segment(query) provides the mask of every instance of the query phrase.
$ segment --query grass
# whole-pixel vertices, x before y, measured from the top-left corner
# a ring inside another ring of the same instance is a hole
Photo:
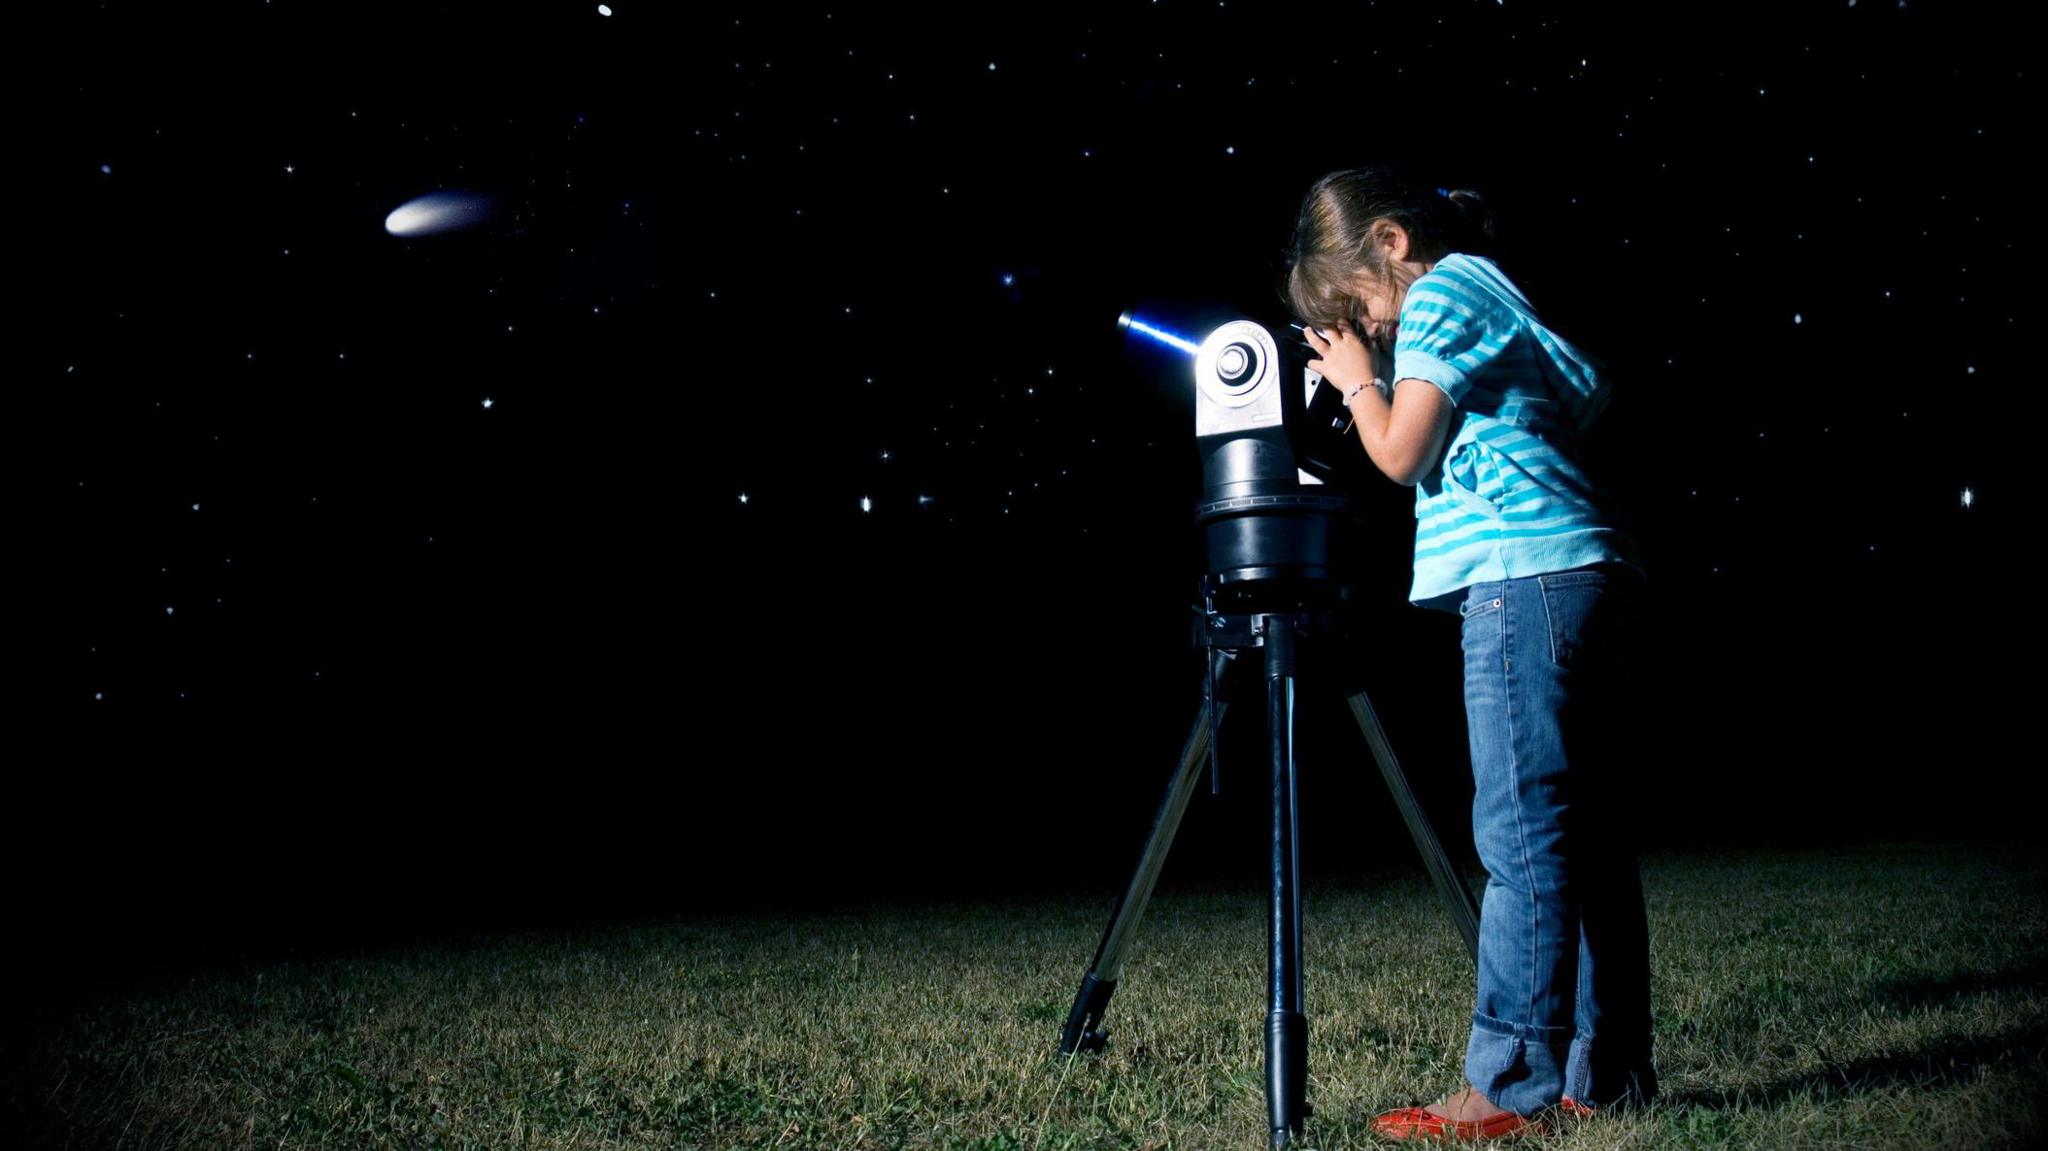
[[[1264,894],[1249,881],[1241,891],[1163,889],[1151,905],[1108,1017],[1109,1050],[1069,1062],[1052,1058],[1065,1012],[1111,910],[1107,895],[980,905],[876,905],[863,911],[652,920],[595,930],[471,936],[309,962],[255,965],[82,999],[9,1047],[4,1092],[16,1146],[534,1148],[816,1147],[1005,1149],[1263,1147]],[[1556,1148],[1992,1148],[2037,1146],[2048,1125],[2048,933],[2042,863],[2019,850],[1913,845],[1809,853],[1645,855],[1661,1101],[1634,1114],[1604,1116],[1515,1145]],[[1431,1100],[1460,1084],[1473,969],[1418,869],[1376,881],[1308,885],[1304,929],[1312,1117],[1299,1147],[1376,1146],[1366,1124],[1379,1109]]]

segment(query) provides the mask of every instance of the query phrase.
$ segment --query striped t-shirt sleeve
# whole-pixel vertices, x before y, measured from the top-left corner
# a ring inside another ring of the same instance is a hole
[[[1426,274],[1411,284],[1402,305],[1395,348],[1393,371],[1395,381],[1412,378],[1428,381],[1443,390],[1455,406],[1462,406],[1478,368],[1499,354],[1512,336],[1512,328],[1492,338],[1484,313],[1495,303],[1485,289],[1461,283],[1445,274]]]

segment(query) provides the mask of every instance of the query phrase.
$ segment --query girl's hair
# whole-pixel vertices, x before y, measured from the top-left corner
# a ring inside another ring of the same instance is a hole
[[[1397,223],[1410,234],[1410,259],[1432,262],[1454,251],[1488,255],[1494,246],[1493,212],[1481,196],[1470,189],[1443,189],[1419,183],[1395,164],[1382,164],[1332,172],[1318,179],[1305,196],[1288,250],[1283,299],[1300,319],[1319,328],[1343,322],[1362,329],[1363,311],[1355,286],[1361,271],[1378,282],[1394,284],[1396,301],[1404,297],[1414,275],[1389,267],[1375,240],[1372,225],[1382,219]]]

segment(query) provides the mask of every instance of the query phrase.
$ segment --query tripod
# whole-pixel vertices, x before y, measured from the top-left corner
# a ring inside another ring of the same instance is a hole
[[[1295,592],[1234,612],[1218,609],[1219,593],[1226,592],[1214,575],[1206,575],[1196,624],[1197,646],[1205,649],[1206,681],[1201,706],[1129,884],[1122,893],[1069,1012],[1058,1052],[1101,1051],[1109,1034],[1100,1024],[1206,756],[1216,793],[1215,730],[1228,706],[1225,673],[1243,651],[1262,649],[1272,763],[1272,866],[1269,935],[1269,997],[1265,1056],[1271,1147],[1282,1150],[1312,1110],[1306,1099],[1307,1021],[1302,1009],[1300,874],[1294,735],[1296,683],[1302,641],[1334,630],[1334,607]],[[1476,962],[1479,906],[1449,860],[1396,759],[1364,690],[1346,699],[1439,894]]]

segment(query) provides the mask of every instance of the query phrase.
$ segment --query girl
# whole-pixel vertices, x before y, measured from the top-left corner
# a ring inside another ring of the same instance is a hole
[[[1319,357],[1308,365],[1344,393],[1369,459],[1393,481],[1417,489],[1412,603],[1461,615],[1465,700],[1475,785],[1473,838],[1488,875],[1481,910],[1477,995],[1464,1062],[1466,1085],[1435,1104],[1383,1112],[1373,1126],[1385,1135],[1492,1137],[1544,1122],[1551,1109],[1582,1115],[1611,1104],[1648,1102],[1658,1090],[1652,1057],[1647,926],[1637,861],[1618,802],[1629,781],[1613,728],[1633,712],[1628,695],[1646,573],[1639,549],[1582,468],[1578,441],[1608,400],[1599,367],[1539,321],[1527,298],[1480,249],[1492,238],[1491,216],[1477,194],[1418,186],[1390,165],[1331,173],[1315,183],[1304,200],[1289,253],[1286,294]]]

